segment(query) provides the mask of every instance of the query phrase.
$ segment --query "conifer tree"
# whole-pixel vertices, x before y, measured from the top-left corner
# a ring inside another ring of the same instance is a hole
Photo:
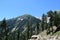
[[[48,14],[48,17],[50,17],[50,25],[49,23],[50,27],[49,28],[53,29],[51,31],[53,35],[53,31],[54,19],[54,15],[53,11],[50,11],[46,14]]]
[[[45,15],[43,13],[42,17],[41,28],[42,26],[42,31],[45,29],[44,24],[45,24],[44,19],[45,19]]]
[[[27,23],[27,29],[26,36],[27,34],[26,39],[27,40],[29,39],[29,21]],[[29,17],[27,18],[29,19]]]
[[[2,35],[6,35],[4,37],[6,36],[5,40],[9,40],[8,39],[7,35],[8,37],[7,32],[7,26],[6,19],[4,18],[1,24],[1,26],[3,30],[1,31],[4,31]]]
[[[18,40],[19,40],[20,36],[20,32],[18,30],[17,34],[18,32],[17,39]]]
[[[39,32],[39,22],[37,22],[36,25],[36,36]]]

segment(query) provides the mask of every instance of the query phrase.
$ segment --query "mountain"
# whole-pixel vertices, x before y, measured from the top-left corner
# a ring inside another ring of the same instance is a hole
[[[28,21],[30,21],[31,25],[30,25],[32,28],[34,32],[35,30],[36,24],[37,22],[41,22],[40,19],[35,18],[35,17],[28,14],[27,14],[14,18],[7,20],[7,23],[9,31],[10,32],[12,33],[19,30],[19,31],[23,33],[24,32],[26,31],[27,27],[28,26],[26,26]]]

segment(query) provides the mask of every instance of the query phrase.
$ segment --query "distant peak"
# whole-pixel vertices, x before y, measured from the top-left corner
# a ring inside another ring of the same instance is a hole
[[[35,17],[29,14],[25,14],[21,16],[24,17]]]
[[[29,14],[25,14],[22,16],[32,16]]]

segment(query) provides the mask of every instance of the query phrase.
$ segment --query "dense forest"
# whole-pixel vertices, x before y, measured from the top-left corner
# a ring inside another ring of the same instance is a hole
[[[35,28],[32,28],[31,24],[32,26],[32,21],[30,20],[33,20],[29,17],[26,19],[28,19],[26,24],[25,22],[26,26],[26,32],[25,30],[24,34],[19,30],[17,30],[13,32],[8,32],[10,31],[9,26],[7,23],[7,20],[5,18],[1,21],[0,22],[0,40],[26,40],[30,39],[32,35],[36,35],[40,33],[45,30],[48,31],[46,33],[48,36],[51,32],[51,36],[52,35],[58,31],[60,30],[60,11],[48,11],[47,13],[42,15],[42,19],[39,20],[41,21],[35,21],[37,22],[33,25],[36,25]],[[54,31],[54,27],[57,27],[56,31],[55,29]],[[33,29],[35,29],[35,32],[33,32]],[[21,25],[20,23],[19,25]],[[11,25],[12,25],[12,24],[11,23]]]

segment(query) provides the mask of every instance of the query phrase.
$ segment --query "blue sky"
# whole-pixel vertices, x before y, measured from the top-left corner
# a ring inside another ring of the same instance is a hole
[[[15,17],[20,16],[24,14],[30,14],[34,16],[41,17],[44,12],[46,14],[47,11],[52,10],[60,10],[60,0],[0,0],[0,20],[1,20],[5,17],[7,19],[9,19]]]

